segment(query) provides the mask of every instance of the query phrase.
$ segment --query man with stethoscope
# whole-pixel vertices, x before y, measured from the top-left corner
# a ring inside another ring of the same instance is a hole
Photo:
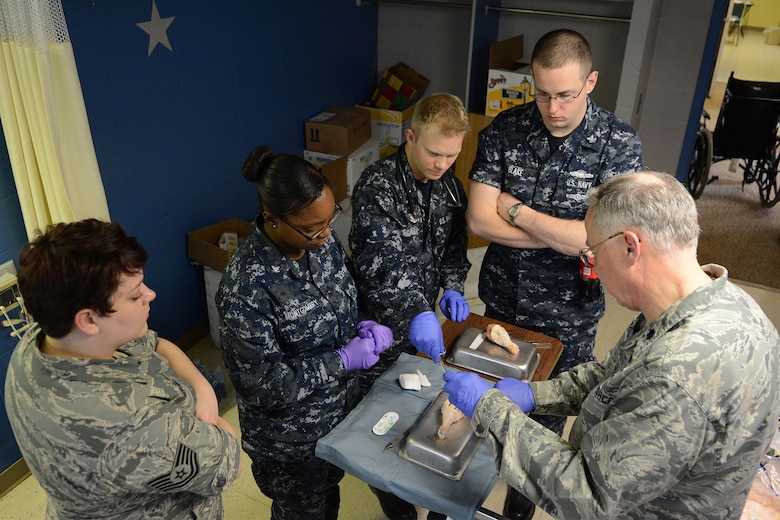
[[[392,155],[369,166],[355,185],[352,196],[352,224],[349,240],[353,260],[360,308],[369,315],[364,317],[385,324],[393,330],[394,344],[380,356],[380,361],[360,375],[362,392],[367,392],[374,380],[395,362],[402,352],[413,354],[419,351],[438,361],[444,352],[443,334],[433,307],[442,288],[440,307],[446,317],[454,321],[463,321],[470,313],[469,305],[463,297],[464,285],[470,264],[467,258],[468,239],[465,218],[467,199],[462,184],[454,175],[454,165],[469,127],[468,113],[458,97],[445,93],[431,94],[416,104],[410,128],[405,131],[406,142]],[[374,490],[386,515],[392,520],[417,519],[415,507],[388,493]],[[428,518],[446,518],[432,512]]]

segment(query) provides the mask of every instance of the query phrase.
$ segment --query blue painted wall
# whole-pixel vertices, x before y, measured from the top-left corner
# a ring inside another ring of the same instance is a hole
[[[356,7],[354,0],[259,1],[255,0],[155,0],[161,18],[175,17],[166,32],[172,51],[159,44],[148,57],[149,36],[135,24],[151,20],[152,0],[62,0],[111,216],[145,244],[151,259],[145,270],[147,284],[158,293],[150,315],[150,327],[174,341],[207,319],[201,267],[190,266],[186,251],[186,233],[229,218],[253,219],[258,206],[254,186],[241,177],[241,164],[253,146],[270,145],[277,153],[303,154],[305,121],[330,106],[351,105],[370,96],[374,88],[377,44],[377,5]],[[19,247],[26,239],[6,151],[0,147],[0,263],[16,257]],[[4,411],[0,415],[0,472],[19,458]],[[0,329],[0,368],[3,382],[9,354],[15,342],[8,337],[8,329]]]
[[[4,136],[0,126],[0,194],[0,264],[13,259],[18,268],[17,257],[18,250],[27,240],[20,207],[12,174]],[[16,444],[5,412],[4,401],[4,389],[5,375],[11,354],[17,342],[16,338],[10,337],[11,329],[3,326],[0,330],[0,396],[2,400],[0,404],[0,472],[6,468],[15,461],[19,459],[21,455]],[[8,316],[13,319],[18,318],[18,310],[11,310]]]

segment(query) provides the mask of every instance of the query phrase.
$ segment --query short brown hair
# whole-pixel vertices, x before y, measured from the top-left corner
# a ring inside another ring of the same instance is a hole
[[[547,33],[540,38],[534,47],[531,58],[532,69],[537,65],[542,68],[547,69],[560,68],[572,62],[579,63],[581,67],[584,80],[592,69],[592,54],[587,40],[578,32],[567,29],[559,29]]]
[[[111,300],[119,285],[121,276],[139,273],[147,261],[147,253],[135,237],[128,236],[119,224],[87,219],[78,222],[53,224],[43,233],[21,248],[19,259],[18,285],[27,309],[46,335],[55,338],[62,338],[71,331],[76,314],[83,309],[91,309],[102,315],[108,315],[113,312]]]
[[[468,132],[470,127],[468,113],[460,99],[449,93],[436,93],[428,96],[417,103],[412,118],[411,127],[415,134],[420,134],[429,126],[435,123],[444,135],[458,134]]]

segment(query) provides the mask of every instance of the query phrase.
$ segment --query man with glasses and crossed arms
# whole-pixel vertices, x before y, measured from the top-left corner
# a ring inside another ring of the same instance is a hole
[[[641,143],[634,130],[611,113],[598,107],[588,96],[596,86],[599,72],[593,70],[590,48],[584,37],[575,31],[560,29],[543,35],[534,47],[531,62],[536,101],[500,112],[488,127],[480,133],[478,151],[470,175],[468,231],[491,241],[480,271],[479,296],[486,305],[485,316],[558,338],[564,344],[564,350],[551,376],[591,360],[598,321],[604,313],[603,295],[593,302],[583,301],[578,292],[579,263],[578,252],[585,247],[586,234],[583,221],[587,207],[586,195],[589,189],[618,174],[642,169]],[[504,514],[512,520],[533,518],[534,505],[511,488],[505,504]],[[533,417],[543,425],[559,434],[563,433],[566,417]],[[510,395],[513,389],[508,381],[502,391]]]

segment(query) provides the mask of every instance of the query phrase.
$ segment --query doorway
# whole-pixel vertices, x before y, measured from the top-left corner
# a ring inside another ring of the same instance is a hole
[[[751,81],[759,81],[780,82],[780,45],[766,44],[767,36],[763,28],[744,26],[742,30],[742,34],[737,41],[727,36],[722,40],[711,84],[709,94],[705,100],[704,109],[712,116],[708,123],[708,127],[713,130],[722,101],[729,75],[733,72],[736,78]]]

